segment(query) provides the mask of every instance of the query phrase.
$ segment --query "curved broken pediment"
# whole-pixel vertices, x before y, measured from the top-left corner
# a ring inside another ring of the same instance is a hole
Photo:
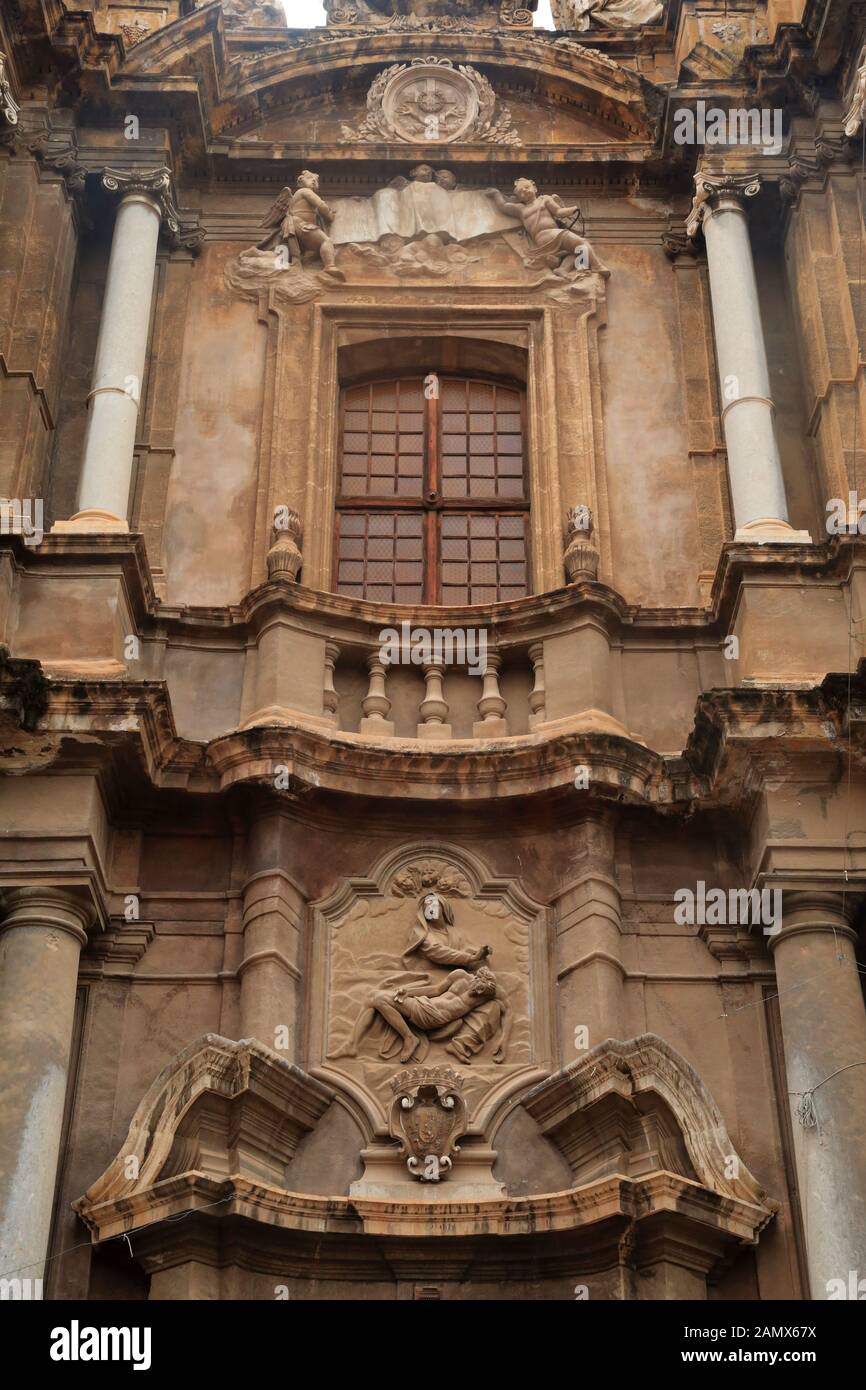
[[[489,1178],[470,1189],[497,1154],[476,1142],[450,1143],[445,1118],[437,1120],[453,1157],[443,1182],[395,1181],[406,1148],[429,1148],[429,1112],[463,1087],[457,1068],[411,1069],[394,1078],[397,1111],[426,1106],[415,1130],[410,1120],[391,1131],[389,1145],[362,1152],[372,1181],[354,1184],[350,1192],[293,1191],[291,1165],[303,1135],[313,1141],[334,1093],[253,1039],[236,1042],[210,1034],[185,1049],[158,1077],[136,1110],[126,1141],[106,1172],[73,1205],[97,1243],[123,1237],[143,1269],[153,1272],[205,1257],[216,1268],[237,1258],[272,1284],[274,1264],[303,1273],[313,1257],[323,1281],[344,1278],[347,1256],[358,1278],[406,1278],[404,1266],[424,1257],[430,1236],[438,1237],[437,1266],[464,1268],[467,1238],[480,1239],[491,1278],[505,1279],[512,1261],[530,1258],[536,1278],[554,1275],[566,1264],[572,1283],[590,1270],[602,1297],[635,1297],[638,1278],[654,1278],[668,1260],[713,1278],[747,1245],[754,1244],[776,1210],[732,1149],[718,1110],[696,1073],[659,1039],[648,1035],[626,1042],[608,1041],[583,1061],[530,1090],[522,1102],[547,1139],[561,1146],[582,1176],[568,1189],[514,1197]],[[491,893],[499,884],[478,884],[478,866],[467,857],[450,865],[432,851],[418,859],[391,855],[381,862],[375,879],[354,882],[368,893],[386,880],[407,896],[420,889],[447,890],[462,904],[476,891]],[[662,1144],[633,1146],[631,1173],[619,1166],[590,1176],[589,1166],[616,1138],[635,1139],[610,1111],[612,1098],[655,1121],[644,1132],[663,1136]],[[338,1131],[322,1126],[321,1158]],[[463,1129],[462,1110],[452,1125],[452,1140]]]
[[[662,1168],[692,1178],[716,1194],[773,1208],[764,1191],[736,1153],[715,1100],[697,1073],[672,1047],[651,1033],[627,1041],[607,1040],[582,1058],[535,1087],[521,1102],[543,1133],[564,1153],[578,1181],[612,1172]]]

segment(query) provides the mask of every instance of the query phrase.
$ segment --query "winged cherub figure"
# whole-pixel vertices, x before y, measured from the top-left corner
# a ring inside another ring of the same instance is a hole
[[[300,262],[304,252],[317,252],[324,268],[324,273],[337,280],[345,280],[345,274],[336,267],[336,250],[326,230],[334,219],[335,213],[318,194],[319,176],[305,169],[298,177],[296,191],[288,187],[283,188],[261,225],[267,234],[258,244],[256,250],[272,251],[283,245],[287,248],[288,260]]]
[[[539,195],[536,184],[528,178],[518,178],[514,184],[514,199],[508,200],[496,189],[490,189],[486,192],[501,212],[521,222],[537,259],[559,274],[568,274],[577,270],[606,271],[588,241],[564,223],[579,217],[579,208],[565,206],[556,195]]]

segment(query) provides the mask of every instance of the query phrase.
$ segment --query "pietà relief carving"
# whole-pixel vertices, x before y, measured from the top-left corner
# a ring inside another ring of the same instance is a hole
[[[463,1096],[473,1124],[492,1105],[550,1065],[550,1020],[546,970],[546,915],[512,880],[489,880],[481,865],[439,850],[391,857],[371,879],[350,879],[314,911],[311,967],[322,981],[321,993],[311,1007],[310,1036],[312,1073],[354,1096],[381,1133],[388,1130],[395,1074],[405,1067],[428,1072],[447,1067],[463,1078]]]
[[[424,1061],[432,1041],[444,1043],[445,1050],[466,1065],[489,1045],[496,1064],[505,1060],[513,1016],[507,994],[490,966],[491,946],[468,943],[454,930],[453,907],[436,892],[422,896],[402,963],[412,965],[419,956],[448,972],[434,975],[405,970],[384,979],[365,996],[348,1040],[331,1051],[331,1058],[356,1057],[366,1035],[373,1029],[379,1057],[391,1059],[399,1050],[399,1062]]]

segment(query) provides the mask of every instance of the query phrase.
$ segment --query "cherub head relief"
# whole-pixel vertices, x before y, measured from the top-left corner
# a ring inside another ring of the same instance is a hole
[[[521,177],[516,180],[514,184],[514,192],[519,201],[526,204],[533,202],[538,196],[538,190],[536,184],[530,179]]]

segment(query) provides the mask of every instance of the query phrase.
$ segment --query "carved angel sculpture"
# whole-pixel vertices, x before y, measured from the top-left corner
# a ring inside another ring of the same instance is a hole
[[[539,195],[534,181],[521,177],[514,183],[514,200],[508,200],[496,189],[487,190],[500,212],[521,222],[535,253],[533,259],[562,275],[588,270],[604,272],[605,268],[586,239],[574,231],[570,224],[579,216],[579,208],[565,206],[555,195]]]
[[[584,31],[590,28],[591,22],[611,29],[633,27],[656,23],[663,17],[664,5],[657,0],[552,0],[552,10],[557,29]]]
[[[267,214],[261,226],[267,235],[257,244],[257,251],[272,251],[281,246],[286,246],[288,261],[300,262],[304,252],[317,252],[324,268],[324,272],[335,279],[344,280],[346,276],[335,266],[336,250],[326,230],[336,215],[318,194],[319,175],[304,170],[298,177],[296,191],[285,186]]]

